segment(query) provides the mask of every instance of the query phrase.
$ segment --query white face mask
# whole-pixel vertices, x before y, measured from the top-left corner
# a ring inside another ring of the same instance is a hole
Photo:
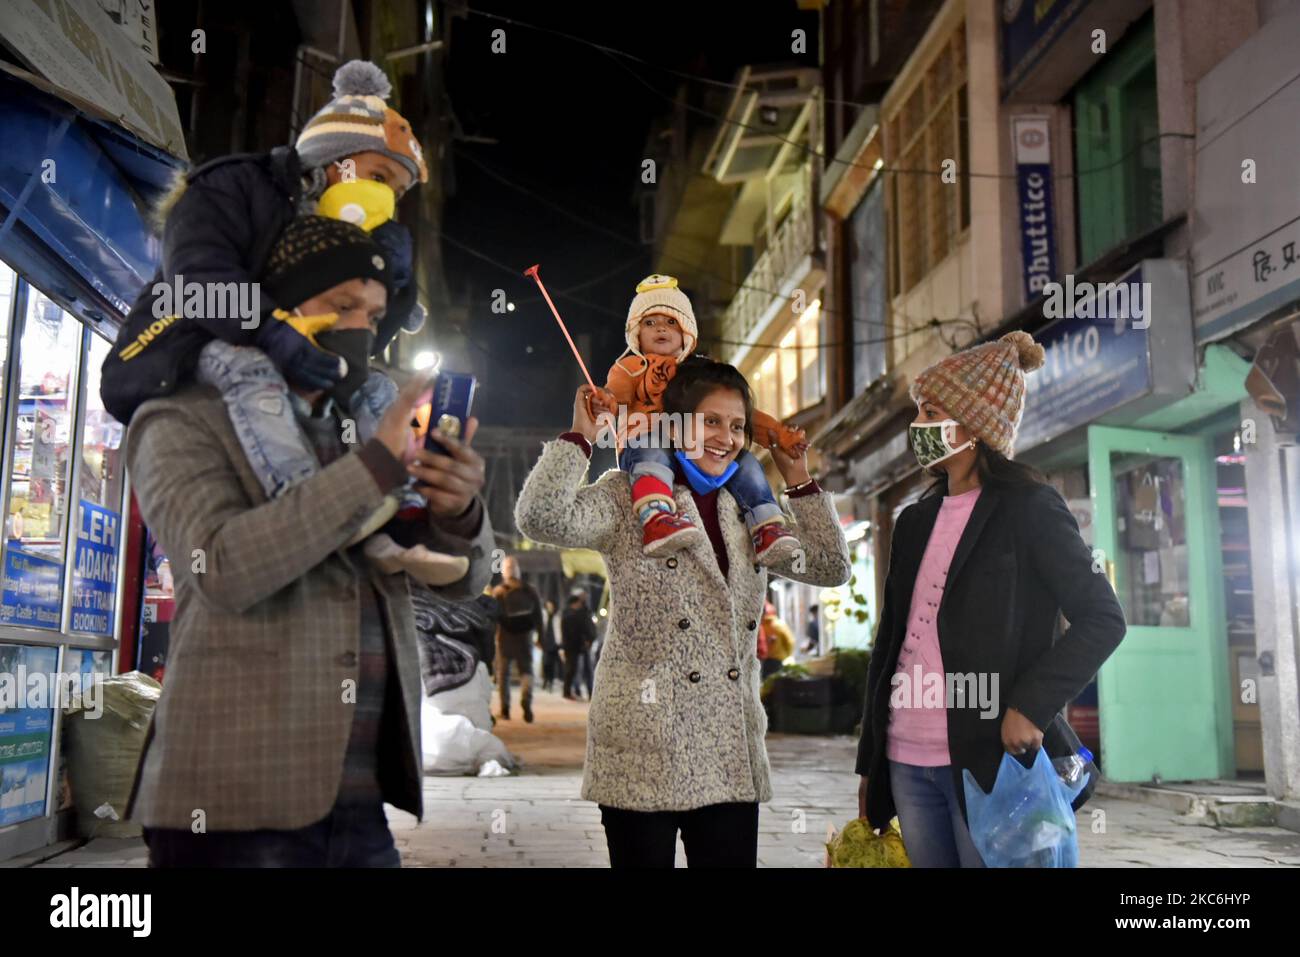
[[[909,440],[919,464],[925,469],[929,469],[953,456],[974,446],[973,438],[959,446],[954,446],[949,438],[950,434],[954,436],[960,424],[954,419],[949,418],[941,421],[921,424],[914,423],[909,426]]]

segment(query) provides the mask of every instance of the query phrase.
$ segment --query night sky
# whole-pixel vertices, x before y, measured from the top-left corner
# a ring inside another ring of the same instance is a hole
[[[470,334],[491,364],[475,403],[483,424],[567,427],[578,371],[568,345],[531,279],[521,272],[535,262],[572,334],[591,333],[593,349],[584,358],[597,384],[624,347],[623,320],[637,281],[652,270],[650,248],[639,243],[639,215],[635,203],[649,131],[657,118],[669,115],[680,79],[662,67],[729,82],[745,63],[817,61],[816,14],[800,11],[793,0],[665,2],[652,5],[473,1],[470,8],[569,34],[652,62],[617,61],[596,48],[556,35],[474,14],[451,22],[451,41],[444,66],[451,107],[465,136],[493,138],[496,144],[455,141],[448,146],[456,190],[445,208],[445,268],[452,299],[469,305]],[[518,308],[504,317],[490,311],[491,292],[503,288]],[[798,58],[791,53],[791,30],[807,30],[809,53]],[[491,52],[491,33],[499,28],[506,30],[506,54]],[[509,273],[458,247],[459,242],[513,269]],[[554,205],[599,225],[605,232],[565,217]],[[572,294],[591,306],[556,293],[580,285]],[[501,182],[502,178],[541,197],[537,198]]]

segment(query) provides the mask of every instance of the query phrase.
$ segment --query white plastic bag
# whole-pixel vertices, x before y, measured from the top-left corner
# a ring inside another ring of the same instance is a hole
[[[486,665],[479,661],[474,675],[468,682],[458,687],[425,698],[443,715],[462,715],[468,718],[474,727],[484,731],[492,731],[492,722],[490,704],[493,691],[493,684]]]
[[[421,724],[424,771],[433,774],[478,774],[486,765],[495,765],[499,770],[488,768],[489,776],[505,774],[517,765],[517,761],[501,740],[491,733],[490,704],[492,689],[485,665],[480,663],[471,681],[457,688],[425,698],[422,703]]]

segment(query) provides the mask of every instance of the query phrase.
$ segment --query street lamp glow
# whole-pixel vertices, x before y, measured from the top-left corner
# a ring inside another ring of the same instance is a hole
[[[439,354],[432,351],[424,351],[417,354],[414,358],[412,364],[415,370],[420,371],[431,369],[437,366],[440,360]]]

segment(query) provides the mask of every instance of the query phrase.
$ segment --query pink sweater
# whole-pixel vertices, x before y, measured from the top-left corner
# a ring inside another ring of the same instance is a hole
[[[886,751],[888,759],[895,762],[927,767],[951,764],[948,745],[946,699],[948,687],[942,661],[936,620],[948,570],[954,553],[981,490],[977,488],[962,494],[944,498],[918,570],[911,602],[906,634],[890,688],[890,719],[887,735]]]

